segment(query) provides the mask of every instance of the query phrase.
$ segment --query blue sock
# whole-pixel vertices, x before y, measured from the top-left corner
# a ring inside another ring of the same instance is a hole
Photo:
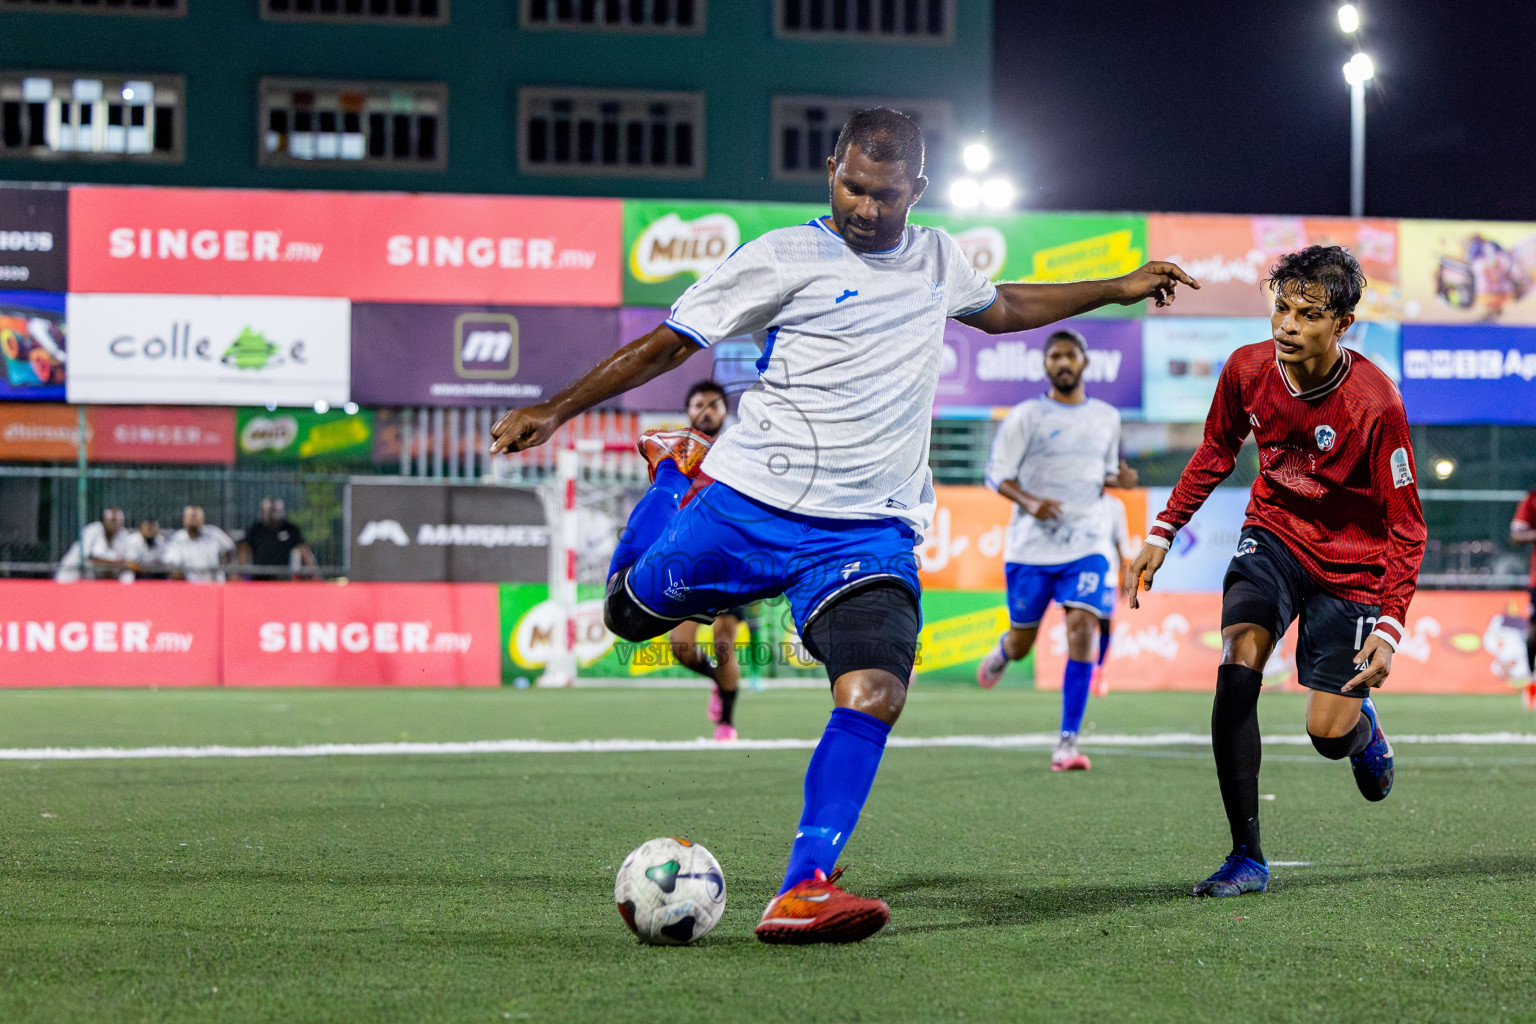
[[[1111,641],[1110,619],[1100,620],[1098,665],[1102,666],[1107,656]]]
[[[662,534],[678,511],[683,498],[691,487],[691,483],[672,459],[666,458],[659,463],[654,481],[636,505],[621,533],[610,564],[608,578],[630,567]]]
[[[892,726],[853,708],[835,708],[810,762],[805,779],[805,805],[780,893],[812,875],[817,868],[830,874],[855,826],[871,787]]]
[[[1093,663],[1068,659],[1066,663],[1063,684],[1063,705],[1061,727],[1063,733],[1079,733],[1088,702],[1093,668]]]

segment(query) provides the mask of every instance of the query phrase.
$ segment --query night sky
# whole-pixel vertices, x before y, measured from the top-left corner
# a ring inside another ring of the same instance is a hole
[[[995,1],[993,139],[1024,186],[1024,208],[1347,215],[1348,211],[1349,90],[1340,70],[1352,51],[1330,0],[1149,2],[1105,0]],[[1378,70],[1367,92],[1366,215],[1536,221],[1536,0],[1363,0],[1363,41]]]

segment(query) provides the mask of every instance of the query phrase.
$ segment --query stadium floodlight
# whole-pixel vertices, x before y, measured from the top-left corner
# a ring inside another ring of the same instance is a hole
[[[980,194],[983,204],[989,208],[997,210],[1005,209],[1013,205],[1016,193],[1013,184],[1005,178],[994,178],[986,181],[980,186]]]
[[[1351,86],[1362,85],[1374,78],[1374,64],[1370,56],[1363,52],[1357,52],[1343,67],[1344,78]]]
[[[962,162],[967,170],[974,173],[984,172],[992,163],[993,155],[989,146],[980,141],[967,144],[962,151]]]
[[[1454,473],[1456,466],[1454,461],[1448,458],[1439,458],[1433,464],[1433,470],[1437,478],[1443,480],[1447,479]]]
[[[1346,34],[1353,34],[1359,30],[1361,21],[1359,10],[1354,4],[1346,3],[1338,8],[1337,14],[1340,30]]]
[[[972,178],[962,178],[952,183],[949,190],[950,204],[958,209],[975,209],[982,201],[982,185]]]
[[[350,401],[344,404],[343,409],[347,415],[356,415],[359,411],[359,407],[357,403]]]
[[[324,400],[317,400],[313,406],[314,412],[318,414],[323,414],[329,411],[330,406],[328,402]]]

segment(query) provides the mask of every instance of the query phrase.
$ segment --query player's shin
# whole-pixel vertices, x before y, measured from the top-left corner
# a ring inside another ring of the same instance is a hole
[[[1089,699],[1094,662],[1068,659],[1063,680],[1061,730],[1063,735],[1076,735],[1080,730]]]
[[[608,573],[609,578],[633,565],[664,531],[678,511],[683,497],[692,484],[671,459],[663,459],[657,466],[655,480],[635,506],[617,543]]]
[[[1232,835],[1233,853],[1241,853],[1263,864],[1258,825],[1258,778],[1262,751],[1256,707],[1262,686],[1262,675],[1258,670],[1235,664],[1224,664],[1219,667],[1215,700],[1212,715],[1212,744],[1222,798]]]
[[[869,714],[849,708],[836,708],[810,761],[805,780],[805,806],[792,849],[781,893],[810,876],[818,869],[830,874],[857,821],[871,788],[892,726]]]

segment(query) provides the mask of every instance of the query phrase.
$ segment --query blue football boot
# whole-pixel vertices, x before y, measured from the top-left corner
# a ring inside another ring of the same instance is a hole
[[[1266,863],[1254,860],[1246,856],[1246,846],[1227,857],[1222,867],[1209,877],[1196,885],[1191,894],[1195,896],[1224,897],[1241,895],[1247,893],[1262,893],[1266,891],[1269,873]]]
[[[1371,722],[1372,732],[1370,741],[1362,751],[1350,758],[1353,774],[1359,790],[1366,799],[1373,802],[1385,799],[1392,787],[1394,778],[1394,757],[1392,747],[1380,725],[1376,709],[1370,696],[1362,700],[1362,713]]]

